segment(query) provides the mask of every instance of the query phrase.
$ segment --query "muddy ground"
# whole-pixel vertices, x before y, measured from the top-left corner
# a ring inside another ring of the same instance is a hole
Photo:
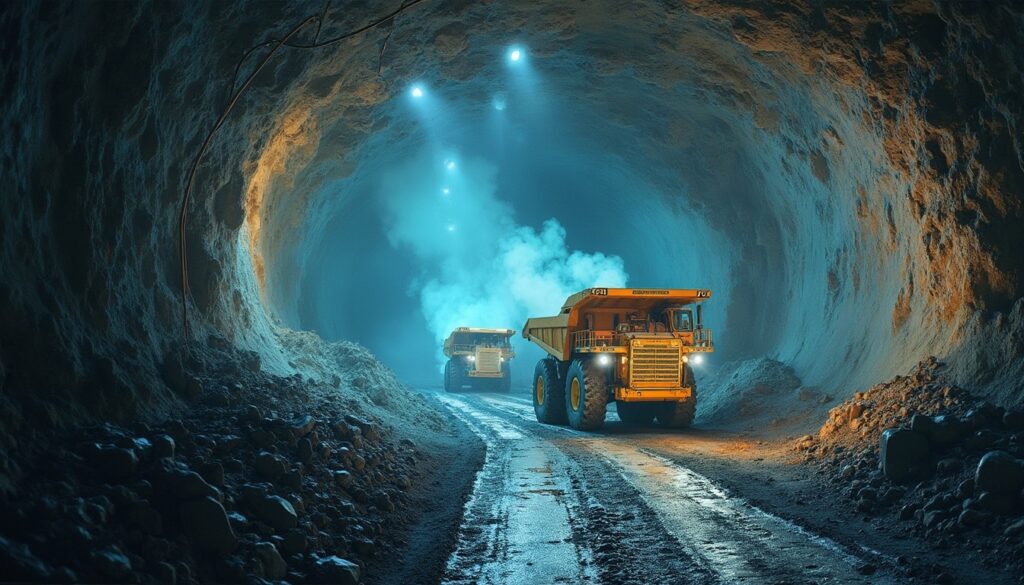
[[[446,394],[429,389],[421,391],[487,444],[488,456],[467,499],[461,524],[436,521],[445,511],[427,512],[437,525],[455,526],[440,576],[441,583],[715,583],[724,582],[787,583],[1018,582],[1016,576],[981,551],[924,541],[887,516],[857,515],[847,495],[830,486],[814,465],[805,465],[789,439],[758,439],[757,435],[697,427],[683,431],[629,428],[618,421],[613,410],[604,429],[594,434],[537,424],[524,391],[511,394]],[[434,581],[440,561],[437,533],[421,530],[422,539],[411,538],[408,553],[431,568],[427,582]],[[456,473],[469,466],[466,461],[456,467]]]

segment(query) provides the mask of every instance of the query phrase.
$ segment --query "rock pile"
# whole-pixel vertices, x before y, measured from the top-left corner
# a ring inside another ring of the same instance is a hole
[[[966,546],[987,551],[991,560],[1024,569],[1024,412],[1005,409],[973,398],[964,390],[944,382],[941,364],[933,358],[920,363],[909,376],[901,376],[875,387],[834,408],[817,436],[809,435],[797,440],[795,446],[807,463],[817,465],[827,484],[848,494],[852,512],[890,520],[889,528],[922,536],[937,547]]]
[[[183,420],[126,428],[105,424],[78,435],[35,470],[24,491],[4,501],[0,513],[0,573],[4,580],[39,582],[92,582],[193,584],[197,582],[254,583],[283,580],[294,583],[358,583],[365,561],[393,545],[387,534],[393,514],[407,503],[407,491],[418,476],[415,467],[419,455],[409,439],[398,441],[380,421],[334,395],[300,391],[298,380],[280,380],[290,391],[261,390],[256,396],[301,394],[303,401],[285,400],[272,406],[240,403],[242,392],[218,391]]]

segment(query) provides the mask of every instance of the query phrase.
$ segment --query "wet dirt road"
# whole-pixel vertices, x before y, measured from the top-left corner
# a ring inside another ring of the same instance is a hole
[[[628,431],[610,411],[608,432],[588,433],[537,423],[529,400],[515,395],[436,393],[435,398],[485,442],[487,455],[466,505],[455,548],[447,562],[442,583],[519,584],[570,583],[899,583],[876,555],[837,544],[733,496],[713,481],[659,452],[667,433],[679,437],[679,432]],[[861,574],[869,563],[874,574]]]

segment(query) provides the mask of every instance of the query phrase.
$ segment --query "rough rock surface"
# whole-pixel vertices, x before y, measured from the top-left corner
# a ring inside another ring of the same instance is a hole
[[[1024,542],[1018,536],[1024,511],[1024,425],[1020,424],[1020,411],[1004,409],[975,397],[947,381],[944,366],[933,358],[921,363],[909,374],[875,386],[836,407],[817,435],[808,435],[794,441],[804,463],[816,466],[826,487],[849,495],[847,514],[868,517],[890,530],[922,538],[938,549],[965,547],[985,551],[989,563],[1020,573],[1024,570]]]
[[[397,528],[408,522],[408,489],[434,471],[417,466],[423,454],[381,417],[398,420],[362,396],[296,378],[267,378],[258,386],[206,390],[185,419],[126,426],[103,424],[63,438],[65,447],[26,467],[26,488],[4,498],[0,518],[0,576],[29,581],[147,583],[250,582],[257,580],[324,583],[358,582],[362,565],[392,553],[403,541]],[[407,406],[422,423],[443,430],[443,421],[418,398],[406,394]],[[272,392],[277,398],[273,404],[255,408],[252,402]],[[316,443],[312,454],[303,461],[299,447],[303,441]],[[113,453],[118,464],[96,467],[94,460]],[[275,472],[267,475],[263,461],[274,463]],[[158,449],[153,445],[169,446],[172,435],[176,449]],[[390,393],[406,392],[395,386]]]

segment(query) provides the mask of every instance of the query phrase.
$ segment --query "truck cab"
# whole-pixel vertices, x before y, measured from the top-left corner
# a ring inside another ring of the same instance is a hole
[[[507,392],[511,386],[510,361],[516,356],[509,340],[516,332],[510,329],[495,329],[464,327],[458,327],[450,333],[444,344],[443,351],[445,356],[449,358],[445,365],[444,380],[444,390],[451,392],[466,388],[481,389],[494,389]]]

